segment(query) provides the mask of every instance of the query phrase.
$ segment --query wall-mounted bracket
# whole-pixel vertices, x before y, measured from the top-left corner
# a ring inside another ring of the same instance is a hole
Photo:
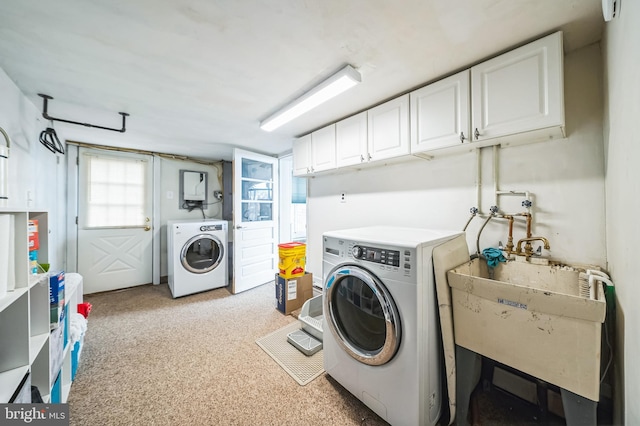
[[[122,129],[110,128],[96,125],[85,123],[68,120],[52,117],[48,115],[48,101],[54,98],[50,96],[45,94],[39,94],[37,95],[43,98],[43,110],[42,115],[45,119],[54,121],[58,121],[66,123],[79,125],[106,130],[114,131],[124,133],[126,130],[125,123],[126,125],[126,118],[130,114],[123,112],[118,112],[122,117]]]

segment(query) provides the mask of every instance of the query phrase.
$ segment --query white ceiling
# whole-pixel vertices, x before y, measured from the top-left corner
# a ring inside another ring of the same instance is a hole
[[[122,125],[119,111],[130,113],[125,134],[54,122],[60,136],[79,141],[217,159],[230,159],[233,146],[274,155],[290,151],[293,138],[360,111],[508,49],[562,28],[565,53],[600,40],[604,22],[600,0],[193,0],[2,0],[0,7],[0,66],[40,111],[43,107],[39,92],[55,97],[49,104],[50,116],[118,128]],[[260,131],[258,122],[346,64],[351,64],[362,73],[362,84],[326,104],[271,133]],[[42,118],[43,129],[51,124]]]

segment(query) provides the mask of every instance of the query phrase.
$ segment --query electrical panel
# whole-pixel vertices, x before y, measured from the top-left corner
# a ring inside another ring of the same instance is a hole
[[[185,170],[180,170],[180,193],[179,208],[184,209],[191,209],[194,207],[200,207],[207,204],[208,180],[208,172]]]

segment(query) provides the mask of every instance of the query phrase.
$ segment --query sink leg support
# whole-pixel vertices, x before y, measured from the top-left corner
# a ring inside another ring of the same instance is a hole
[[[565,417],[567,426],[579,425],[582,426],[597,426],[597,405],[598,403],[589,399],[576,394],[565,389],[561,389],[561,394]]]
[[[460,346],[456,345],[456,406],[455,425],[469,425],[468,419],[469,405],[471,395],[480,380],[481,372],[481,356],[474,352]]]

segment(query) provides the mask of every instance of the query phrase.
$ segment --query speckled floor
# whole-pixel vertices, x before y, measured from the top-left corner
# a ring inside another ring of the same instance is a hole
[[[275,310],[274,285],[268,284],[237,295],[231,295],[225,288],[172,300],[167,284],[158,286],[142,286],[127,290],[86,296],[85,300],[93,304],[78,373],[69,397],[70,425],[321,425],[382,425],[386,423],[329,377],[322,375],[305,386],[300,386],[255,343],[256,339],[297,320]]]
[[[93,304],[78,372],[69,397],[70,425],[173,425],[387,425],[384,421],[327,375],[323,374],[305,386],[300,386],[256,344],[255,340],[297,320],[293,315],[286,316],[275,310],[274,285],[270,283],[234,296],[225,288],[172,300],[167,285],[137,287],[125,290],[85,296],[85,300]],[[554,416],[541,421],[535,408],[494,389],[476,394],[472,408],[474,424],[493,425],[564,424],[564,419]]]

